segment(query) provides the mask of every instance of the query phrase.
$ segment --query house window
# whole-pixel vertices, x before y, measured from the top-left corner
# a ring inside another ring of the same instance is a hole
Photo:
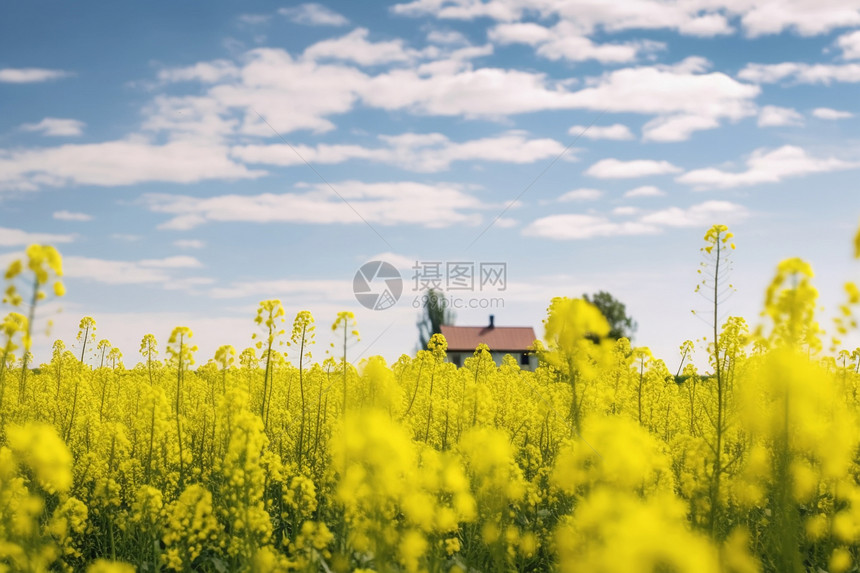
[[[526,366],[530,364],[529,357],[528,353],[525,353],[525,352],[521,354],[520,361],[520,365]]]
[[[461,365],[461,355],[458,353],[451,355],[451,361],[455,366],[460,367]]]

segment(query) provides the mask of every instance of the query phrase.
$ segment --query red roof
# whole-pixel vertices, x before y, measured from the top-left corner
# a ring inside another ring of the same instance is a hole
[[[533,327],[523,327],[453,326],[441,325],[441,332],[446,339],[449,351],[464,351],[473,352],[479,344],[484,343],[493,351],[504,352],[524,352],[531,346],[536,339]]]

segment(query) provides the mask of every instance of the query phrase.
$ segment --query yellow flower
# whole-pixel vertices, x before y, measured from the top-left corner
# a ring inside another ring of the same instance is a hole
[[[460,540],[456,537],[445,538],[445,549],[447,554],[450,555],[459,551],[460,551],[461,547]]]
[[[847,549],[843,547],[834,549],[829,562],[829,570],[833,573],[841,573],[848,570],[851,566],[853,561],[851,554]]]
[[[136,570],[134,566],[128,563],[113,561],[102,559],[97,559],[87,567],[87,573],[135,573]]]
[[[10,448],[26,465],[32,469],[34,476],[42,488],[49,493],[61,493],[66,491],[72,486],[72,456],[66,445],[60,438],[52,427],[32,422],[25,425],[10,425],[6,427],[7,441]]]
[[[418,571],[418,562],[423,556],[427,548],[427,541],[421,533],[415,530],[411,530],[406,532],[401,539],[399,549],[399,560],[407,572],[414,572]]]
[[[854,238],[854,257],[856,258],[860,258],[860,228],[858,228],[858,230]]]

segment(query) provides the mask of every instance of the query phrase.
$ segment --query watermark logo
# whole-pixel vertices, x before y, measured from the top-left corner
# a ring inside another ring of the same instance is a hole
[[[460,261],[451,262],[431,261],[416,261],[413,267],[413,291],[431,290],[460,291],[474,292],[478,290],[483,291],[495,291],[499,292],[507,290],[507,264],[503,262],[482,262]]]
[[[403,289],[403,280],[398,270],[390,263],[383,261],[370,261],[361,266],[355,274],[353,282],[353,291],[358,302],[370,310],[385,310],[395,305],[401,296]]]
[[[471,309],[504,308],[504,299],[488,297],[489,292],[501,293],[507,290],[507,264],[503,262],[445,261],[415,261],[411,281],[415,295],[411,305],[415,308],[434,306],[456,309]],[[396,267],[388,261],[369,261],[359,268],[354,277],[353,288],[357,300],[365,307],[372,310],[385,310],[395,305],[400,299],[404,289],[404,281]],[[475,293],[481,292],[481,296],[463,297],[457,295],[468,292]]]

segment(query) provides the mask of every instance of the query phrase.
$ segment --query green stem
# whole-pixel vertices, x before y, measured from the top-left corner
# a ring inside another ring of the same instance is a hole
[[[183,449],[181,427],[181,417],[180,413],[181,399],[181,386],[183,370],[184,334],[180,334],[180,339],[179,358],[177,379],[176,400],[176,415],[177,437],[179,452],[179,490],[183,490],[184,478]]]
[[[34,278],[33,292],[29,312],[25,342],[18,401],[22,403],[26,401],[26,382],[29,360],[29,350],[31,343],[32,326],[35,319],[35,313],[37,298],[39,291],[39,285],[38,278]]]

